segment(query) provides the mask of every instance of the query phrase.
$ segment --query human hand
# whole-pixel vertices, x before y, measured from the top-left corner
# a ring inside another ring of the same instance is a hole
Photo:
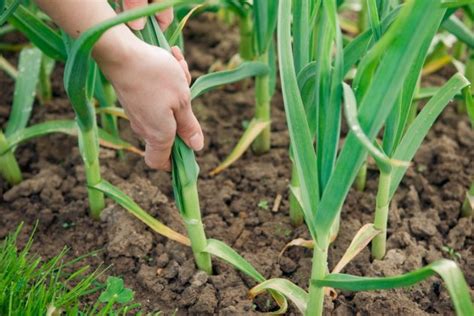
[[[149,45],[136,38],[127,44],[128,52],[119,62],[106,59],[97,58],[100,67],[115,89],[119,100],[126,112],[130,120],[132,129],[146,141],[145,162],[152,168],[169,171],[171,169],[170,160],[171,150],[177,133],[188,146],[197,151],[202,149],[204,143],[202,130],[191,108],[189,83],[191,78],[186,62],[179,48],[173,47],[171,54],[161,48]]]
[[[160,12],[155,15],[160,27],[164,32],[172,22],[174,17],[173,8],[169,8]],[[149,0],[124,0],[123,2],[124,6],[124,10],[129,10],[148,5]],[[144,28],[146,22],[146,18],[144,17],[137,20],[128,23],[129,27],[135,30],[140,30]]]

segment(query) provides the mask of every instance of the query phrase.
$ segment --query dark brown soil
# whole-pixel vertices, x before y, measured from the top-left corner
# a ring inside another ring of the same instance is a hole
[[[21,145],[16,152],[26,180],[12,189],[0,178],[0,239],[15,229],[20,222],[25,222],[22,239],[26,238],[38,219],[39,223],[33,250],[45,257],[52,257],[64,246],[70,247],[69,257],[81,255],[94,250],[102,250],[96,255],[85,260],[95,268],[102,264],[113,266],[107,273],[123,277],[146,311],[163,311],[170,315],[174,310],[179,315],[248,315],[274,309],[274,303],[266,295],[251,301],[246,292],[255,283],[219,260],[214,260],[215,275],[209,276],[195,269],[190,249],[158,235],[110,201],[99,222],[88,217],[84,173],[75,138],[59,135],[53,135]],[[226,156],[242,132],[242,122],[251,118],[253,109],[253,92],[235,85],[208,94],[195,101],[193,106],[206,134],[206,147],[197,155],[201,171],[199,190],[207,236],[222,240],[233,247],[267,277],[286,277],[306,289],[311,267],[311,251],[296,247],[291,248],[278,260],[278,254],[286,243],[297,237],[310,238],[304,226],[294,229],[289,223],[287,198],[289,178],[288,139],[281,95],[273,97],[272,152],[258,157],[248,152],[230,169],[215,177],[208,176],[208,172]],[[367,248],[343,270],[354,275],[381,276],[403,273],[449,255],[441,249],[450,246],[462,256],[458,261],[470,285],[474,285],[472,219],[459,219],[460,208],[466,188],[474,176],[474,135],[465,116],[457,114],[454,105],[450,105],[435,125],[421,148],[397,193],[391,207],[387,257],[383,260],[371,261]],[[342,315],[401,315],[454,314],[452,304],[440,279],[433,278],[409,289],[375,292],[341,292],[335,301],[327,301],[327,314]],[[104,177],[122,189],[151,214],[184,234],[178,212],[173,201],[169,174],[150,170],[139,157],[129,154],[122,161],[114,157],[114,152],[105,149],[101,151]],[[228,61],[237,50],[238,37],[234,30],[205,16],[190,22],[186,32],[187,44],[186,54],[194,77],[203,73],[216,61]],[[373,220],[374,201],[378,172],[370,165],[366,192],[351,191],[343,209],[340,233],[330,252],[330,268],[335,265],[360,227]],[[55,100],[44,106],[36,105],[32,123],[73,115],[62,89],[61,70],[59,66],[54,80]],[[0,125],[6,123],[12,91],[12,81],[0,72]],[[128,126],[125,122],[122,127],[124,138],[134,139]],[[278,194],[284,198],[275,213],[271,209]],[[268,210],[257,206],[264,199],[271,206]],[[298,314],[292,306],[288,314]]]

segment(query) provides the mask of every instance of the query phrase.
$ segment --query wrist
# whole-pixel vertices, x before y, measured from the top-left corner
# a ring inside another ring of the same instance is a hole
[[[92,53],[94,59],[95,59],[99,66],[106,75],[109,71],[117,68],[121,65],[126,64],[135,54],[137,45],[141,42],[129,28],[122,24],[110,29],[104,33],[94,47]]]

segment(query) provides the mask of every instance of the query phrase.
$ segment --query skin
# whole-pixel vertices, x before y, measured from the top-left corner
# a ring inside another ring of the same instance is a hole
[[[203,149],[204,141],[202,130],[191,108],[189,85],[191,78],[186,61],[178,47],[172,47],[172,55],[163,49],[150,45],[138,39],[126,25],[119,25],[107,31],[96,44],[93,50],[93,56],[104,74],[114,87],[119,100],[130,120],[132,129],[146,141],[145,162],[151,168],[170,171],[170,155],[174,140],[177,134],[193,149],[197,151]],[[116,15],[106,0],[36,0],[38,6],[71,36],[76,37],[89,28]],[[173,21],[173,9],[168,9],[155,16],[163,30]],[[124,9],[127,10],[147,5],[148,0],[124,0]],[[142,29],[147,21],[143,18],[129,23],[129,27],[136,30]]]

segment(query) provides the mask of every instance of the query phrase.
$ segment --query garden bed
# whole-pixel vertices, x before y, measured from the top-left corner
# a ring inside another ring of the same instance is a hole
[[[269,296],[262,296],[253,301],[247,297],[247,292],[254,282],[225,263],[215,260],[215,275],[209,276],[196,270],[190,249],[158,235],[110,201],[99,223],[88,216],[84,174],[76,139],[61,135],[54,135],[32,141],[18,149],[17,156],[26,180],[11,190],[0,178],[0,238],[4,237],[22,221],[26,224],[22,234],[25,241],[38,219],[33,250],[46,258],[53,256],[65,246],[70,248],[69,256],[79,256],[98,249],[99,254],[84,259],[93,267],[112,265],[105,275],[109,274],[124,277],[126,286],[133,289],[144,310],[193,315],[201,314],[249,315],[257,311],[269,311],[276,307]],[[294,229],[289,222],[287,201],[290,172],[288,153],[289,141],[281,95],[277,93],[273,100],[272,117],[272,151],[259,157],[248,152],[235,164],[218,176],[211,177],[207,174],[230,152],[243,130],[243,121],[251,119],[253,111],[253,91],[240,84],[238,89],[232,86],[207,94],[193,103],[194,110],[202,125],[206,139],[205,149],[197,155],[201,171],[199,190],[205,228],[208,236],[226,242],[246,258],[266,277],[284,276],[306,289],[311,269],[311,251],[296,247],[291,248],[279,259],[279,253],[288,242],[296,238],[310,239],[305,227]],[[387,255],[383,261],[371,261],[369,249],[365,250],[343,270],[354,275],[377,276],[404,273],[443,257],[457,260],[470,286],[474,285],[472,218],[458,219],[465,191],[474,176],[474,134],[465,115],[458,115],[454,102],[446,109],[425,140],[395,197],[390,212]],[[452,303],[440,279],[432,278],[410,288],[379,292],[341,292],[335,301],[326,300],[327,312],[342,315],[360,314],[365,315],[397,315],[454,314]],[[118,186],[151,214],[176,230],[185,233],[172,196],[170,174],[147,169],[141,157],[127,153],[124,160],[116,159],[114,151],[103,149],[101,153],[104,178]],[[202,16],[191,21],[186,29],[186,56],[194,77],[206,72],[213,63],[228,61],[238,49],[238,32],[218,22],[211,16]],[[375,202],[377,171],[369,166],[366,192],[351,191],[343,208],[340,232],[329,253],[330,268],[336,264],[360,226],[373,221]],[[62,70],[58,68],[53,83],[56,98],[44,107],[35,105],[32,123],[54,118],[73,118],[73,112],[62,87]],[[0,125],[5,122],[11,102],[13,81],[0,72]],[[133,135],[128,125],[123,122],[123,137],[133,141]],[[447,75],[443,73],[428,78],[432,82],[443,82]],[[289,314],[297,314],[296,309],[290,307]],[[274,202],[281,195],[281,203]]]

